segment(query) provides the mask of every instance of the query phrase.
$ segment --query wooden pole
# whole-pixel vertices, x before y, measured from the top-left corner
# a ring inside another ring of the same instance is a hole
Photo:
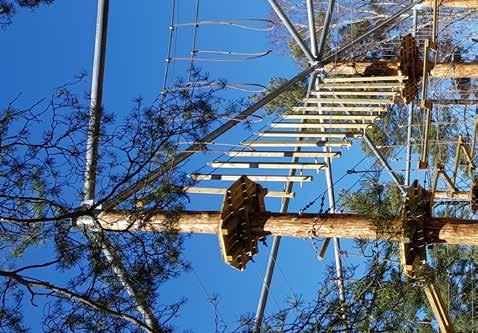
[[[460,8],[478,8],[478,1],[476,0],[440,0],[442,1],[438,1],[439,6],[445,7]],[[432,2],[429,0],[427,1],[423,1],[422,4],[423,6],[430,7],[432,6]]]
[[[331,214],[319,217],[317,214],[277,213],[264,212],[266,213],[257,213],[252,217],[264,228],[258,228],[257,233],[261,235],[267,235],[304,238],[312,235],[318,237],[356,238],[365,239],[381,239],[393,241],[400,241],[400,223],[399,219],[388,222],[381,222],[381,224],[391,226],[385,231],[380,231],[375,221],[369,217],[363,215],[345,214]],[[425,225],[425,236],[428,243],[440,243],[474,245],[478,245],[478,220],[462,220],[450,218],[431,218]],[[119,212],[108,212],[103,214],[98,218],[102,228],[117,231],[125,230],[134,231],[164,231],[165,213],[158,213],[151,216],[147,223],[138,218],[133,218],[134,214]],[[197,212],[184,211],[180,213],[175,225],[179,232],[191,233],[218,234],[218,226],[221,219],[221,213],[209,211]]]
[[[329,63],[324,66],[325,71],[338,75],[363,75],[368,70],[371,74],[374,71],[378,71],[389,70],[393,74],[397,72],[398,68],[398,63],[395,61],[377,61],[373,62],[347,62]],[[478,62],[459,63],[439,63],[434,66],[430,73],[431,77],[444,78],[478,78]]]

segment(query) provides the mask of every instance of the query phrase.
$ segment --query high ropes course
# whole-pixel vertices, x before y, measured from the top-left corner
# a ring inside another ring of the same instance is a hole
[[[474,178],[477,122],[476,113],[478,63],[463,56],[477,51],[476,21],[477,1],[431,1],[397,2],[390,7],[393,12],[374,20],[372,28],[360,35],[350,31],[351,39],[342,44],[335,42],[341,33],[347,33],[339,23],[351,20],[361,9],[362,3],[328,0],[320,26],[316,22],[315,2],[303,0],[300,5],[305,9],[307,20],[298,27],[292,20],[293,12],[275,0],[268,0],[275,15],[274,19],[249,18],[213,20],[199,16],[200,0],[195,1],[194,22],[177,22],[173,0],[168,52],[162,90],[164,95],[173,89],[196,90],[216,86],[214,82],[191,82],[191,73],[196,62],[226,62],[230,66],[268,56],[271,50],[253,50],[201,49],[196,38],[204,25],[221,29],[244,29],[258,33],[267,33],[279,28],[288,33],[300,51],[306,65],[303,71],[269,92],[262,84],[245,82],[224,83],[224,87],[247,93],[262,93],[254,103],[241,112],[224,120],[216,129],[198,141],[188,142],[170,164],[178,165],[194,155],[205,151],[223,153],[188,175],[194,183],[184,189],[194,202],[196,196],[206,196],[223,204],[220,212],[182,212],[178,224],[179,231],[218,234],[220,251],[225,264],[242,271],[259,251],[259,241],[272,236],[273,242],[255,317],[254,332],[259,332],[263,320],[281,237],[323,238],[322,246],[316,249],[319,258],[323,258],[331,240],[333,244],[337,278],[336,282],[341,302],[346,299],[340,238],[380,239],[375,226],[364,216],[343,214],[334,187],[346,177],[374,170],[357,171],[360,161],[344,175],[333,175],[333,165],[346,157],[352,145],[360,145],[368,152],[363,159],[375,158],[374,168],[383,170],[402,195],[401,217],[389,223],[399,230],[385,239],[399,243],[401,270],[412,280],[427,264],[427,246],[436,243],[478,245],[477,222],[440,217],[443,207],[456,209],[457,218],[471,219],[478,209],[478,178]],[[158,169],[103,205],[105,212],[100,215],[105,228],[119,230],[128,219],[126,215],[107,211],[159,177],[164,170]],[[291,109],[279,114],[266,116],[258,111],[297,83],[306,80],[308,84],[306,93]],[[454,332],[446,304],[435,283],[422,286],[441,332]],[[386,123],[400,121],[396,128],[403,132],[402,142],[377,143],[367,130],[376,127],[387,130]],[[243,141],[220,141],[233,127],[245,121],[251,121],[263,126]],[[185,29],[192,29],[191,49],[178,55],[174,50],[175,33]],[[180,87],[171,86],[171,65],[188,62],[187,75],[190,79]],[[138,223],[129,229],[158,230],[162,215],[158,214],[147,227]],[[290,202],[301,197],[307,203],[299,212],[288,214]],[[265,198],[276,198],[281,201],[277,212],[269,212]],[[312,212],[325,195],[328,199],[328,208]],[[461,30],[450,32],[457,25],[474,27],[475,32]],[[319,190],[316,180],[324,174],[326,187]],[[391,157],[382,153],[386,147],[394,149]],[[400,160],[403,164],[399,169],[390,159]],[[145,197],[140,207],[147,207],[148,201]]]

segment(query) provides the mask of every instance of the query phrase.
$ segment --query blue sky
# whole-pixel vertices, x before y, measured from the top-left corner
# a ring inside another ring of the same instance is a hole
[[[19,105],[28,105],[50,94],[53,88],[70,81],[80,72],[91,73],[96,15],[96,0],[65,0],[32,12],[19,11],[12,25],[0,33],[0,42],[3,46],[0,82],[0,102],[4,105],[21,93]],[[120,117],[129,110],[131,100],[142,95],[148,102],[160,93],[165,63],[169,21],[171,10],[170,1],[111,1],[104,94],[104,108]],[[186,244],[185,256],[191,261],[194,271],[166,284],[161,294],[163,302],[174,301],[186,296],[188,300],[175,323],[179,331],[189,329],[198,332],[211,332],[214,327],[214,313],[207,299],[215,293],[220,297],[219,313],[232,330],[234,323],[242,314],[255,311],[269,250],[262,247],[255,263],[251,263],[245,272],[238,272],[225,265],[220,256],[216,235],[190,236]],[[199,28],[198,48],[208,50],[232,50],[261,52],[272,49],[272,54],[262,59],[232,64],[204,62],[200,67],[214,78],[223,78],[231,82],[249,82],[264,84],[273,76],[291,77],[299,71],[296,64],[270,44],[266,33],[246,31],[231,27],[209,26]],[[317,262],[310,240],[283,239],[267,312],[278,310],[284,299],[294,293],[312,298],[327,264],[331,264],[332,254],[331,249],[325,262]],[[201,0],[200,19],[268,18],[269,12],[267,1],[244,0],[239,3],[234,1]],[[313,184],[309,184],[302,189],[297,187],[298,197],[291,203],[290,210],[296,212],[312,199],[325,191],[323,172]],[[343,154],[348,157],[338,160],[333,167],[336,180],[361,158],[357,143],[352,150]],[[184,28],[177,31],[174,50],[177,56],[186,56],[190,53],[191,29]],[[194,0],[182,0],[178,2],[178,22],[192,22],[194,13]],[[194,196],[190,209],[220,209],[220,198]],[[219,140],[223,142],[237,142],[251,134],[239,126]],[[186,170],[196,170],[212,155],[194,157],[184,165]],[[185,62],[174,62],[171,77],[185,75]],[[342,180],[336,190],[338,196],[340,189],[347,189],[355,180],[353,175]],[[267,201],[268,210],[277,210],[280,202],[276,199]],[[366,169],[371,161],[366,161],[358,169]],[[85,83],[85,93],[89,88],[89,79]],[[254,124],[258,128],[265,124]],[[316,205],[311,211],[318,211]],[[351,243],[345,243],[346,250]]]

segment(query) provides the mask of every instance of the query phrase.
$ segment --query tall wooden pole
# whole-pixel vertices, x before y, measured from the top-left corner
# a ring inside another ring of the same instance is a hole
[[[257,228],[256,233],[263,235],[267,235],[304,238],[312,235],[318,237],[326,237],[372,239],[382,239],[399,242],[401,233],[400,220],[385,221],[381,222],[381,226],[389,226],[386,231],[381,231],[374,220],[364,215],[344,214],[331,214],[320,217],[316,214],[278,213],[264,212],[266,213],[256,213],[252,218],[263,224],[263,228]],[[441,243],[471,245],[478,245],[478,220],[464,220],[449,218],[434,218],[429,219],[424,227],[427,243]],[[166,219],[166,215],[162,213],[154,214],[146,223],[132,217],[136,215],[120,212],[108,212],[102,214],[99,219],[101,226],[106,229],[118,231],[127,229],[131,231],[164,231],[164,223]],[[175,225],[179,232],[192,233],[217,234],[219,222],[221,221],[221,213],[209,211],[197,212],[186,211],[180,213]]]
[[[347,62],[329,63],[324,66],[325,71],[332,71],[332,73],[339,75],[359,75],[364,74],[367,69],[375,68],[386,69],[393,71],[398,71],[398,63],[395,61],[364,61],[362,62]],[[430,73],[431,77],[444,78],[478,78],[478,62],[459,63],[439,63],[434,66]]]

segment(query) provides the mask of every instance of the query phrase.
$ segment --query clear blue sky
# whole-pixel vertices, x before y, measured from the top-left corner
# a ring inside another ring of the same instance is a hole
[[[20,105],[27,105],[50,94],[52,89],[69,81],[80,72],[91,73],[96,15],[96,0],[62,0],[49,7],[42,7],[34,13],[19,11],[12,26],[0,33],[0,42],[3,47],[0,82],[0,101],[3,106],[21,92]],[[104,95],[104,108],[120,117],[129,109],[131,100],[141,94],[148,102],[160,93],[165,62],[171,1],[158,1],[111,1]],[[191,236],[186,243],[185,255],[192,263],[194,271],[166,284],[161,295],[163,302],[174,301],[187,296],[188,301],[175,321],[178,331],[190,329],[196,332],[212,332],[214,325],[213,310],[207,300],[213,293],[220,297],[219,313],[232,330],[241,314],[255,312],[269,250],[262,247],[255,263],[251,263],[245,272],[236,272],[221,261],[216,235],[205,236]],[[273,76],[292,77],[299,70],[289,58],[276,52],[269,42],[265,33],[243,31],[236,28],[215,26],[199,28],[198,49],[254,51],[274,50],[271,55],[263,59],[240,63],[203,63],[202,68],[216,78],[224,78],[231,82],[250,82],[264,84]],[[283,240],[269,304],[268,311],[277,310],[286,297],[294,293],[311,298],[326,266],[331,263],[332,251],[325,262],[317,262],[310,240]],[[201,0],[200,19],[266,18],[270,12],[267,1],[247,0],[239,1]],[[324,191],[324,175],[320,174],[318,182],[296,189],[298,197],[291,205],[290,211],[298,211],[311,199]],[[176,56],[187,56],[190,51],[191,39],[190,30],[180,29],[175,44]],[[334,166],[335,179],[339,178],[359,157],[358,145]],[[194,196],[190,209],[220,209],[220,198]],[[191,22],[193,18],[193,0],[179,0],[178,22]],[[220,140],[233,142],[248,136],[243,128],[238,128]],[[201,167],[207,157],[201,156],[185,165],[191,170]],[[185,75],[184,62],[173,65],[172,76]],[[354,182],[354,177],[348,177],[336,189],[346,188]],[[278,210],[278,199],[267,203],[269,210]],[[87,92],[89,79],[84,86]]]

